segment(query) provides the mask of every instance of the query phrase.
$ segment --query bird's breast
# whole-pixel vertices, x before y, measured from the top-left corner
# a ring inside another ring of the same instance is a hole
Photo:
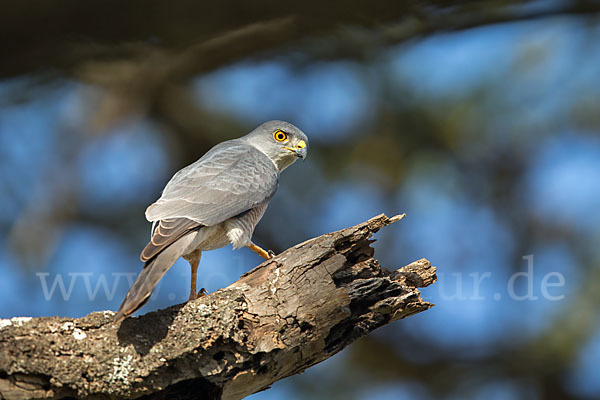
[[[254,230],[267,208],[268,202],[265,203],[253,208],[242,214],[226,221],[225,226],[230,243],[234,246],[234,250],[250,244],[251,238]]]

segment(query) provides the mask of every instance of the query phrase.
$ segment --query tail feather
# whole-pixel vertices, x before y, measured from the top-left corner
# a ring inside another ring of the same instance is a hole
[[[146,262],[143,269],[129,290],[119,309],[115,315],[114,321],[118,322],[131,315],[143,306],[148,300],[158,282],[167,271],[184,252],[196,236],[196,232],[192,232],[182,237],[167,247],[154,257]]]

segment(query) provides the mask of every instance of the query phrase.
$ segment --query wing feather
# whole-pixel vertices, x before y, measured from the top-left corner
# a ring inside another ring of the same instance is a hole
[[[191,231],[196,230],[203,226],[195,221],[184,218],[173,218],[169,219],[160,220],[153,229],[152,236],[150,241],[141,252],[140,259],[143,262],[147,262],[171,244]]]
[[[175,174],[166,186],[160,198],[146,210],[146,216],[149,221],[155,221],[174,218],[185,218],[206,226],[215,225],[268,201],[274,195],[278,185],[279,173],[273,162],[262,152],[241,140],[235,139],[216,145],[199,160]]]

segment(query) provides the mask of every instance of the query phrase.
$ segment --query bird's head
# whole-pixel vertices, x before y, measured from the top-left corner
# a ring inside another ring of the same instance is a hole
[[[308,138],[301,130],[292,124],[284,121],[274,120],[262,124],[243,138],[249,143],[267,155],[277,166],[281,172],[299,158],[305,159],[308,148]]]

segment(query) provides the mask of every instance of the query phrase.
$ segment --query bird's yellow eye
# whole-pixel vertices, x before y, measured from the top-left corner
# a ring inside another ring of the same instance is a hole
[[[279,142],[284,142],[288,140],[288,135],[284,132],[282,130],[278,130],[274,132],[274,139]]]

